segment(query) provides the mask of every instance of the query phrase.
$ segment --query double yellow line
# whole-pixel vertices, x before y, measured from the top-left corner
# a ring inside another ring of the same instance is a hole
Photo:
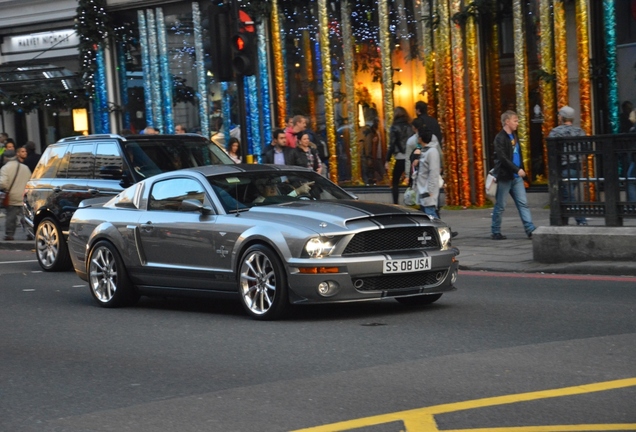
[[[444,430],[438,429],[435,419],[436,415],[465,410],[546,399],[604,391],[636,386],[636,378],[626,379],[594,383],[570,387],[493,397],[439,405],[428,407],[385,414],[346,421],[294,431],[295,432],[323,432],[346,431],[359,428],[397,422],[403,422],[406,432],[550,432],[575,431],[615,431],[636,430],[636,423],[620,424],[590,424],[568,425],[533,426]],[[633,408],[636,412],[636,400]]]

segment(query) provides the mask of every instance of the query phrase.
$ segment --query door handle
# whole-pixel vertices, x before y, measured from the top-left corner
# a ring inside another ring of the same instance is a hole
[[[154,230],[154,226],[153,226],[151,221],[148,222],[144,224],[141,224],[140,228],[145,232],[151,232]]]
[[[88,191],[91,195],[95,195],[99,193],[99,190],[98,189],[94,189],[90,188],[92,189],[88,189]]]
[[[62,189],[59,187],[54,187],[53,190],[54,193],[58,193],[62,192]]]

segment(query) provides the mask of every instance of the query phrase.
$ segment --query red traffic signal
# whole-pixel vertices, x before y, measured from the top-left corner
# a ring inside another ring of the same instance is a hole
[[[257,62],[257,50],[255,33],[243,32],[242,33],[236,34],[232,37],[232,48],[233,52],[232,61],[232,67],[237,75],[247,76],[256,74]]]
[[[238,35],[234,37],[233,42],[234,46],[237,51],[242,52],[244,51],[246,46],[246,42],[243,36],[239,35]]]

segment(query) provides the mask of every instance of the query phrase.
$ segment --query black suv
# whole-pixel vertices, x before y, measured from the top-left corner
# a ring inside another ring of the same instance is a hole
[[[206,165],[234,163],[222,149],[202,136],[191,134],[174,135],[139,135],[124,137],[117,135],[94,135],[65,138],[47,147],[26,186],[24,201],[24,215],[31,234],[35,239],[37,260],[45,271],[56,271],[70,268],[71,264],[66,242],[70,219],[81,201],[85,199],[118,194],[125,188],[145,178],[167,171]]]

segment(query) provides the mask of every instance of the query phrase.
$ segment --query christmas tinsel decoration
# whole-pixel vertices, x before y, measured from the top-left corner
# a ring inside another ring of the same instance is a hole
[[[75,22],[75,29],[80,40],[78,48],[80,59],[80,67],[81,77],[87,93],[92,96],[95,92],[95,75],[97,68],[97,62],[96,58],[98,49],[100,46],[104,48],[109,34],[111,31],[110,19],[106,11],[106,0],[79,0]]]

